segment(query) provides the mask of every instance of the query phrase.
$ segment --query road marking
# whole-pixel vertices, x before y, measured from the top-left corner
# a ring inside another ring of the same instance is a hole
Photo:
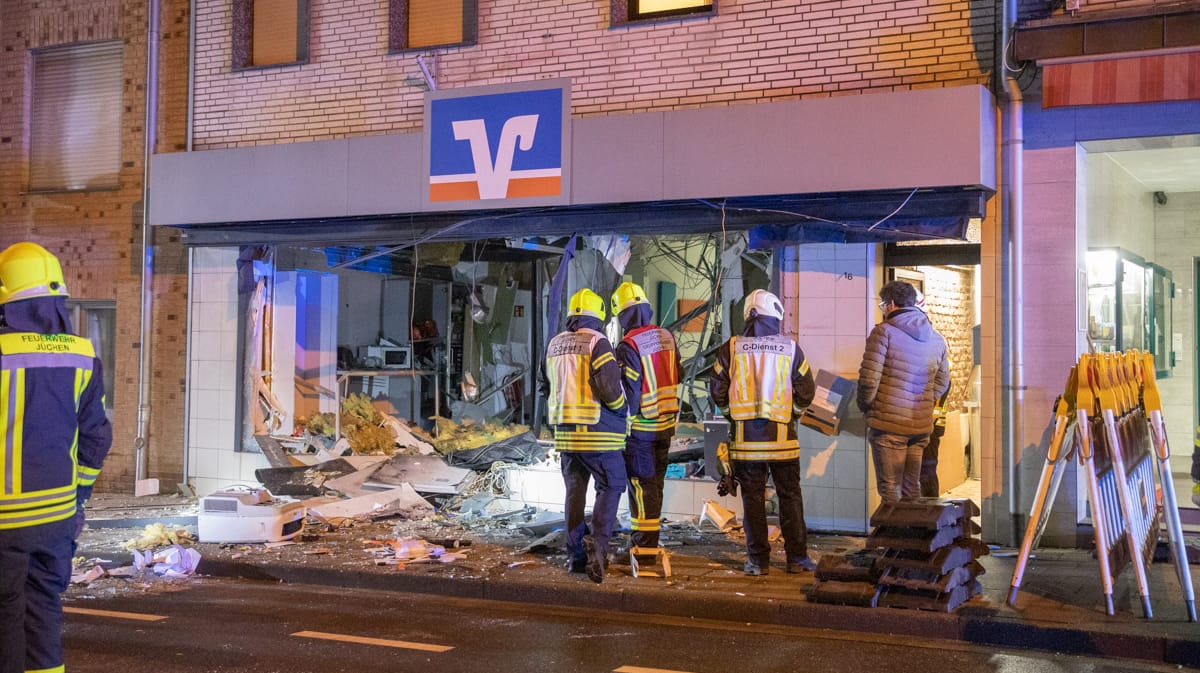
[[[435,645],[396,640],[383,639],[310,631],[302,631],[291,634],[292,636],[373,645],[410,649],[432,652],[445,652],[451,650],[452,646]]]
[[[667,669],[652,668],[632,666],[621,666],[621,667],[614,669],[614,673],[689,673],[684,671],[678,671]]]
[[[140,621],[160,621],[168,618],[166,616],[152,615],[135,613],[90,609],[73,607],[63,607],[64,613],[70,613],[95,616],[108,617]]]

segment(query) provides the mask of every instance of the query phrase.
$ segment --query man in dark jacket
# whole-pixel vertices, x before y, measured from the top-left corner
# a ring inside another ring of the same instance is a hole
[[[65,670],[61,642],[62,611],[60,595],[68,586],[76,538],[83,524],[83,505],[88,498],[112,441],[110,425],[105,414],[101,364],[88,340],[71,335],[65,299],[68,295],[58,259],[37,244],[22,242],[0,251],[0,437],[0,591],[0,673]]]
[[[947,391],[950,385],[947,347],[944,338],[935,331],[926,314],[915,306],[917,297],[915,288],[904,281],[893,281],[881,287],[879,309],[884,312],[885,320],[875,326],[868,337],[859,373],[857,404],[865,414],[879,494],[884,503],[920,496],[920,474],[923,453],[934,427],[934,402]]]
[[[813,400],[817,387],[803,352],[793,339],[780,334],[783,309],[778,297],[764,290],[755,290],[746,299],[744,310],[746,325],[742,336],[732,338],[719,348],[709,384],[710,399],[730,421],[732,437],[729,453],[734,478],[741,487],[747,554],[744,570],[747,575],[766,575],[769,570],[770,543],[767,537],[765,495],[768,476],[772,479],[779,499],[779,513],[785,549],[787,573],[810,571],[816,566],[807,556],[807,531],[804,517],[800,478],[799,444],[793,422]]]
[[[568,567],[569,572],[585,572],[593,582],[602,583],[606,571],[608,550],[613,524],[627,478],[622,452],[625,447],[628,428],[622,369],[608,340],[602,332],[605,315],[604,301],[591,290],[581,289],[572,296],[568,308],[567,329],[553,338],[547,347],[546,371],[549,384],[548,419],[554,429],[555,447],[559,453],[565,489],[566,542],[569,554]],[[587,485],[592,478],[595,482],[595,496],[590,527],[584,521]]]

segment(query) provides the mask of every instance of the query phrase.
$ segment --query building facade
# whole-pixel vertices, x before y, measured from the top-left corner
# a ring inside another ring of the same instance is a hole
[[[157,46],[157,115],[146,116],[148,17],[150,3],[64,0],[60,2],[9,2],[0,7],[2,94],[0,104],[0,243],[3,247],[20,240],[35,240],[60,257],[71,297],[76,329],[96,341],[106,368],[107,395],[114,428],[114,445],[97,486],[102,489],[131,491],[136,477],[158,477],[172,489],[182,471],[187,303],[187,258],[176,231],[148,229],[152,266],[147,317],[154,330],[142,335],[143,199],[147,119],[152,120],[154,151],[185,150],[188,55],[188,2],[159,2],[160,32],[150,41]],[[140,472],[134,460],[137,445],[145,446],[145,461]],[[150,368],[141,366],[147,336]]]

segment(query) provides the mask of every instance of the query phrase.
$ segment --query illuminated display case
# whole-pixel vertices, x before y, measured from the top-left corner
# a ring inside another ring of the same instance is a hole
[[[1109,352],[1135,349],[1153,352],[1157,378],[1168,376],[1173,363],[1171,345],[1173,281],[1170,271],[1119,248],[1090,249],[1087,254],[1087,268],[1088,288],[1087,295],[1088,338],[1096,352]]]

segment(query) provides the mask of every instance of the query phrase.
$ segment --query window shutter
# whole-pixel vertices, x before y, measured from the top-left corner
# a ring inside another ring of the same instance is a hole
[[[457,44],[463,42],[463,1],[431,0],[409,0],[408,9],[408,33],[407,48],[414,48]]]
[[[298,62],[298,0],[254,0],[252,24],[253,28],[251,65],[258,66]]]
[[[33,98],[31,116],[30,189],[35,191],[105,189],[117,187],[120,164],[120,143],[123,43],[118,40],[58,47],[35,52],[33,60]]]

